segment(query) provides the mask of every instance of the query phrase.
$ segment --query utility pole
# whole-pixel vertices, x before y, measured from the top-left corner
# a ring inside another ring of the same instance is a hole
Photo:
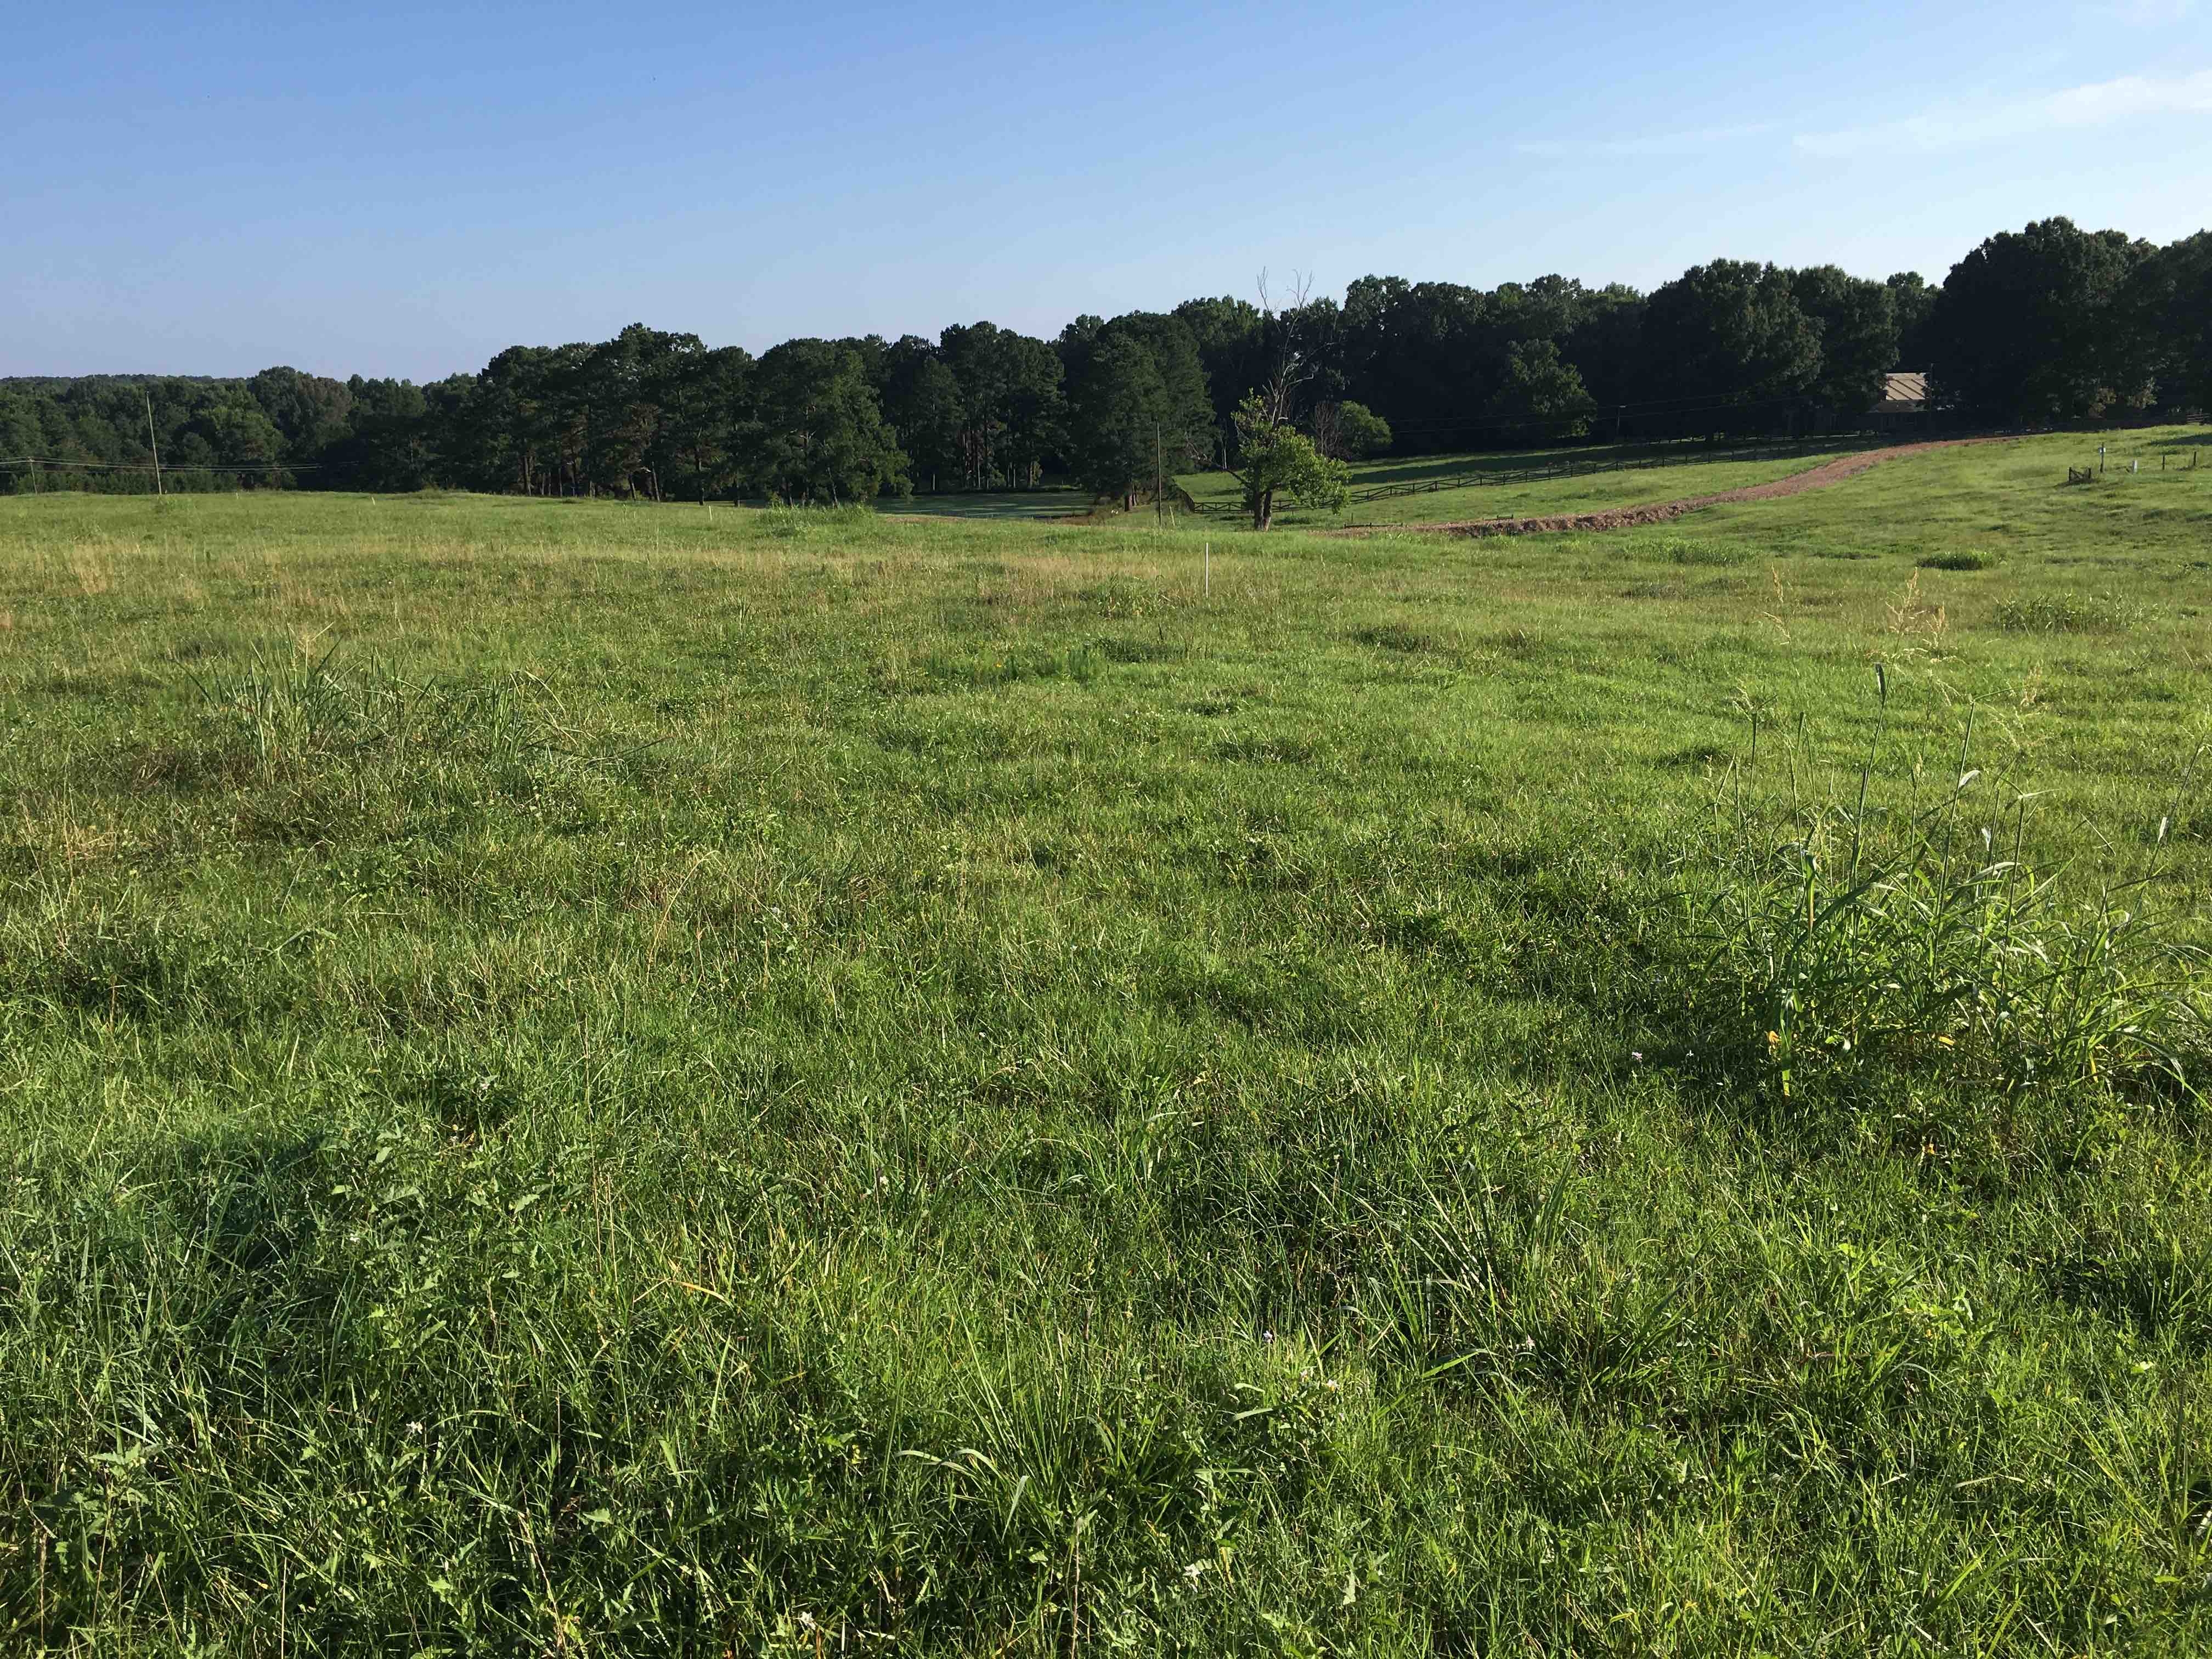
[[[164,496],[158,448],[158,441],[150,400],[150,388],[141,386],[144,397],[157,490],[157,500]]]

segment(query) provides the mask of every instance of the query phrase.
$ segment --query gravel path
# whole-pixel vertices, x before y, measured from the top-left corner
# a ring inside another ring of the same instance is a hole
[[[1852,453],[1772,482],[1692,497],[1575,514],[1411,525],[1363,526],[1341,532],[1362,535],[1411,532],[1443,532],[1474,538],[1609,530],[1664,522],[1717,504],[1776,499],[1830,487],[1887,460],[1963,445],[2006,441],[1997,437],[1926,441]]]

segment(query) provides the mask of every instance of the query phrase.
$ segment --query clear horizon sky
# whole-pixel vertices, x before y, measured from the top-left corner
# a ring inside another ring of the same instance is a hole
[[[1486,286],[1552,273],[1650,287],[1717,256],[1941,276],[1985,235],[2055,214],[2165,242],[2212,223],[2212,0],[1789,7],[1733,0],[1695,9],[1594,0],[1547,8],[1401,4],[1089,7],[576,5],[125,6],[21,7],[8,23],[0,168],[0,374],[245,374],[271,364],[427,380],[477,367],[504,345],[604,338],[633,320],[759,350],[788,336],[924,333],[979,318],[1049,337],[1079,313],[1109,314],[1306,276],[1324,294],[1370,272]]]

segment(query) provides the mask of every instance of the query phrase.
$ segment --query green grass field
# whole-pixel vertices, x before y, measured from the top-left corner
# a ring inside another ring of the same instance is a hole
[[[2212,732],[2212,466],[2063,486],[2077,436],[1917,456],[1831,489],[1603,538],[1360,539],[427,496],[0,500],[0,1651],[86,1653],[2182,1654],[2212,1642],[2212,1164],[2203,1118],[2212,850],[2201,746]],[[2201,432],[2127,435],[2185,462]]]

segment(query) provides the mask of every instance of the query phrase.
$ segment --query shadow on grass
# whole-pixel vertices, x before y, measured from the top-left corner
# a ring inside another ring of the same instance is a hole
[[[917,495],[902,500],[877,501],[876,511],[886,516],[939,518],[974,520],[1021,520],[1061,518],[1086,513],[1091,506],[1090,497],[1073,490],[1044,490],[1034,492],[989,492],[969,495]]]

